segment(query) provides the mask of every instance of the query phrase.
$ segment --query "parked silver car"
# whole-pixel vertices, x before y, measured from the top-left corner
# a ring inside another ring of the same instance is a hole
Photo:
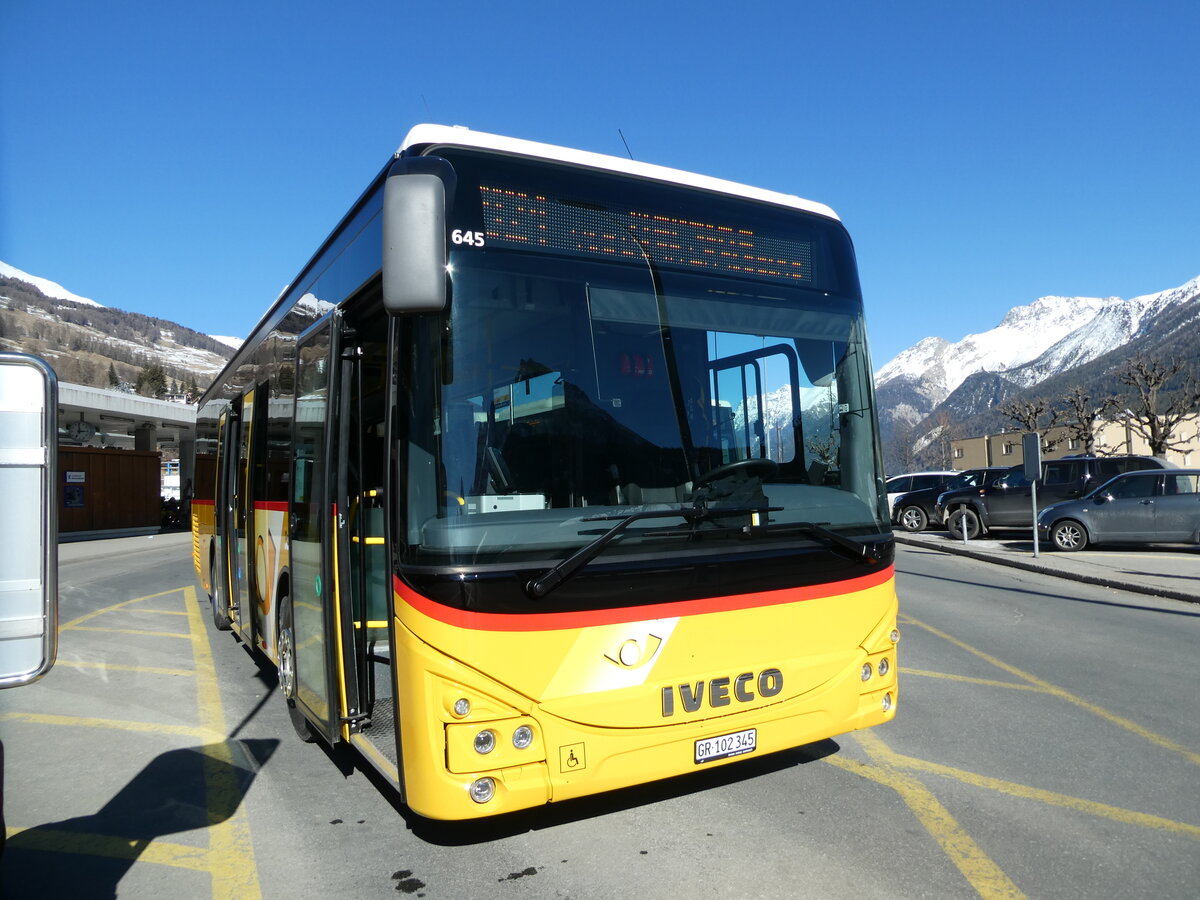
[[[1116,476],[1080,499],[1053,504],[1040,511],[1037,523],[1039,536],[1061,551],[1077,551],[1092,543],[1115,542],[1161,543],[1200,543],[1200,469],[1137,470]]]

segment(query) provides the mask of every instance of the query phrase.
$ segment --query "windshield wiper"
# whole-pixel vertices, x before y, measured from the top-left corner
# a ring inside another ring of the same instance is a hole
[[[824,527],[823,524],[808,522],[796,522],[767,525],[748,525],[741,530],[748,536],[792,530],[801,532],[817,538],[830,547],[853,561],[872,566],[880,561],[873,544],[861,543]],[[873,547],[869,552],[868,546]]]
[[[582,522],[619,520],[616,524],[552,568],[527,583],[525,588],[528,595],[535,600],[544,597],[592,560],[611,542],[622,534],[628,526],[637,521],[655,518],[682,518],[694,523],[701,521],[730,516],[777,511],[782,508],[768,507],[709,508],[703,504],[670,509],[642,510],[624,515],[604,515],[582,518]]]

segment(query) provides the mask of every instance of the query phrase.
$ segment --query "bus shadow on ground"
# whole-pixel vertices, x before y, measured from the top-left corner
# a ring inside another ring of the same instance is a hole
[[[154,839],[191,830],[199,833],[234,816],[260,768],[270,759],[280,742],[274,739],[234,740],[219,744],[178,749],[160,754],[96,813],[33,827],[10,837],[5,848],[0,883],[5,897],[116,897],[120,882]],[[197,855],[208,854],[207,842],[196,844]],[[187,865],[189,870],[208,866]]]
[[[429,843],[442,846],[461,846],[488,842],[527,832],[542,830],[690,795],[749,780],[824,759],[840,752],[841,746],[831,738],[800,747],[707,770],[702,770],[659,781],[586,797],[568,800],[500,816],[465,822],[444,822],[427,819],[413,813],[394,800],[394,805],[414,835]]]

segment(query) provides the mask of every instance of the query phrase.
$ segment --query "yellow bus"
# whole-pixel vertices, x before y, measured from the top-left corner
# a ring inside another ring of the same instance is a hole
[[[352,743],[421,816],[452,820],[504,813],[728,764],[885,722],[896,713],[897,600],[870,363],[853,244],[832,209],[797,197],[629,160],[454,128],[418,125],[253,332],[200,402],[193,511],[195,565],[215,621],[275,664],[294,726],[303,739]]]

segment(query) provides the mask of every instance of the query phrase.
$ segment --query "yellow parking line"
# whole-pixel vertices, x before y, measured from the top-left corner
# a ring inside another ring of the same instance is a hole
[[[125,611],[137,614],[147,614],[186,617],[188,613],[182,610],[151,609],[131,609]]]
[[[1192,763],[1200,766],[1200,754],[1164,736],[1158,734],[1126,718],[1119,716],[1096,704],[1084,699],[984,652],[932,626],[910,618],[909,623],[927,631],[1011,674],[1016,676],[1037,687],[1046,693],[1067,701],[1160,747],[1179,754]]]
[[[959,782],[1025,799],[1034,800],[1045,804],[1071,809],[1126,824],[1155,829],[1200,839],[1200,826],[1193,825],[1169,819],[998,779],[936,763],[895,753],[870,733],[855,736],[874,743],[870,752],[873,759],[886,761],[887,765],[901,769],[929,773],[955,780]]]
[[[895,790],[926,830],[982,899],[991,900],[1023,898],[1024,894],[983,851],[950,813],[920,781],[887,764],[887,754],[879,753],[879,759],[874,759],[882,744],[871,732],[859,732],[854,735],[877,764],[871,765],[835,756],[825,757],[827,762]]]
[[[209,871],[211,852],[205,848],[165,842],[156,839],[152,842],[138,841],[107,835],[89,834],[41,829],[10,828],[6,829],[8,838],[21,834],[20,848],[73,855],[85,855],[147,862],[198,871]]]
[[[125,608],[132,605],[180,591],[182,589],[176,588],[167,591],[163,591],[117,603],[91,612],[72,620],[60,624],[60,631],[73,629],[83,622],[90,620],[99,616]]]
[[[111,628],[92,626],[76,626],[73,630],[77,631],[145,636],[173,638],[178,638],[190,640],[193,636],[189,634],[132,629]]]
[[[212,858],[212,888],[214,897],[237,897],[241,900],[254,900],[261,897],[255,857],[242,796],[232,770],[235,764],[228,740],[224,739],[207,749],[204,773],[210,824],[208,831]],[[197,681],[197,694],[201,727],[223,735],[227,734],[214,662],[205,625],[200,615],[195,589],[190,587],[183,589],[192,633],[197,636],[193,650]],[[218,809],[231,809],[235,812],[223,821],[214,821]]]
[[[7,712],[0,714],[0,721],[22,722],[32,724],[120,730],[138,733],[148,733],[186,736],[208,741],[225,739],[223,734],[216,734],[202,727],[133,721],[34,713]]]
[[[193,676],[194,672],[190,670],[160,667],[138,666],[118,664],[101,661],[67,660],[60,657],[55,661],[55,668],[91,668],[109,671],[125,671],[146,674],[158,674],[172,676]]]
[[[1048,693],[1043,688],[1036,685],[1023,684],[944,673],[902,667],[901,674],[907,676],[917,676],[944,679],[986,686],[1043,693]]]

